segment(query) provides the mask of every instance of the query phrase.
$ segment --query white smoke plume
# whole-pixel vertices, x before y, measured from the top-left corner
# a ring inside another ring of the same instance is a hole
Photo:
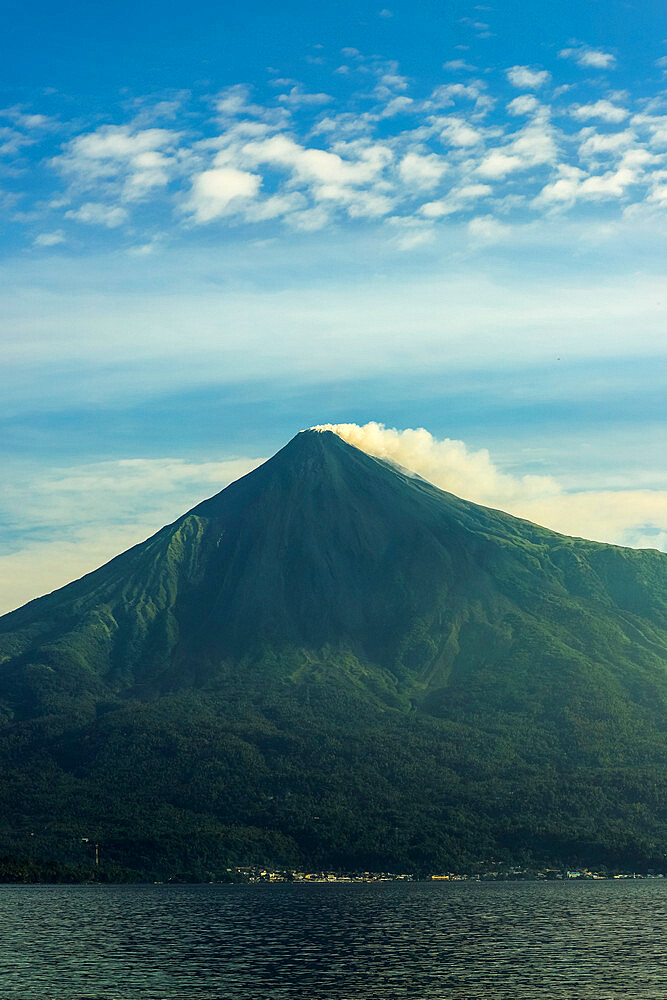
[[[396,463],[443,489],[465,499],[508,512],[565,534],[628,546],[667,549],[667,491],[641,489],[565,491],[554,477],[543,475],[514,476],[499,470],[486,449],[470,450],[462,440],[438,439],[423,428],[398,430],[376,422],[370,422],[362,426],[352,423],[319,425],[311,429],[333,431],[350,444],[373,456]]]
[[[507,508],[520,502],[560,493],[560,487],[552,477],[531,475],[517,477],[501,472],[493,462],[487,450],[470,451],[463,441],[446,438],[438,440],[424,428],[397,430],[376,422],[370,422],[362,426],[350,423],[320,425],[312,429],[333,431],[347,442],[370,455],[396,463],[417,474],[440,488],[464,498],[489,506]]]

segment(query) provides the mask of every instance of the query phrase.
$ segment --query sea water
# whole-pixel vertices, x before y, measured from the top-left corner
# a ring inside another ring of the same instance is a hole
[[[0,886],[0,996],[5,1000],[316,1000],[532,1000],[660,1000],[667,997],[667,880],[571,881],[552,883],[433,883],[111,886]]]

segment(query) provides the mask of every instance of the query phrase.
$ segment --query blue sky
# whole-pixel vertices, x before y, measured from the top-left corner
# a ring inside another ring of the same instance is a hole
[[[256,2],[176,5],[9,4],[0,83],[0,449],[4,474],[0,492],[0,612],[91,569],[270,454],[303,427],[324,423],[387,426],[354,440],[420,466],[442,485],[561,530],[625,544],[667,547],[667,475],[665,471],[665,217],[667,209],[667,28],[663,3],[592,3],[404,3],[270,4]],[[426,427],[429,441],[391,432]]]

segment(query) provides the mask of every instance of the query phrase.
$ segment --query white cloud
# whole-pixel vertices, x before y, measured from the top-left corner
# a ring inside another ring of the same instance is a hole
[[[56,231],[40,233],[35,237],[33,242],[35,246],[42,247],[50,247],[62,244],[65,240],[65,236],[61,229]]]
[[[509,81],[513,86],[522,89],[531,89],[538,88],[546,84],[550,78],[550,73],[545,70],[537,70],[527,66],[522,66],[516,65],[506,70],[506,74]]]
[[[650,137],[649,144],[653,147],[662,148],[667,146],[667,115],[660,116],[645,114],[640,114],[634,115],[632,119],[632,124],[640,128],[648,130]]]
[[[525,128],[508,137],[509,141],[503,146],[489,151],[477,167],[477,172],[485,177],[500,178],[515,171],[554,162],[557,152],[552,129],[544,123],[538,121],[529,123]]]
[[[604,491],[592,490],[574,493],[563,492],[552,497],[547,496],[534,500],[521,501],[513,505],[512,513],[567,535],[627,546],[655,548],[667,550],[667,492],[655,490],[611,490]]]
[[[483,245],[496,243],[507,238],[511,231],[509,227],[490,215],[472,218],[468,224],[468,231],[474,243]]]
[[[50,161],[69,181],[74,192],[94,189],[99,193],[127,202],[143,200],[157,189],[165,189],[177,167],[176,149],[179,141],[179,133],[160,128],[138,129],[126,126],[103,126],[93,132],[80,135],[71,140],[62,154]]]
[[[580,193],[582,197],[595,199],[600,198],[619,197],[623,195],[627,187],[635,181],[635,174],[632,170],[625,168],[620,168],[615,171],[609,171],[602,175],[591,176],[582,181],[580,185]]]
[[[386,91],[404,91],[408,89],[409,83],[407,78],[398,72],[398,63],[392,62],[380,72],[378,88],[376,88],[376,92],[381,96],[386,96]]]
[[[546,184],[535,200],[538,205],[553,203],[562,203],[573,204],[576,199],[582,178],[586,176],[584,171],[579,168],[566,164],[559,164],[558,169],[558,178]]]
[[[0,126],[0,156],[14,157],[21,152],[22,148],[30,146],[34,143],[34,139],[30,136],[12,127],[6,126]]]
[[[456,59],[448,61],[443,64],[443,68],[448,71],[453,72],[465,71],[472,72],[476,70],[476,67],[470,64],[463,59]]]
[[[527,166],[534,166],[553,162],[556,157],[556,145],[554,139],[553,132],[549,126],[538,122],[529,124],[519,132],[515,134],[509,148],[514,155],[518,155]]]
[[[216,109],[223,118],[228,117],[262,115],[264,111],[263,107],[250,103],[250,90],[246,85],[238,84],[229,87],[220,92],[216,100]],[[274,85],[285,85],[293,82],[286,80],[273,80]]]
[[[599,49],[595,49],[584,45],[580,45],[575,47],[565,48],[558,53],[561,58],[574,60],[578,65],[585,68],[606,69],[614,68],[616,63],[616,57],[612,54]]]
[[[172,147],[178,138],[177,134],[168,130],[155,128],[147,129],[134,132],[130,126],[104,126],[91,133],[80,135],[70,142],[64,154],[57,158],[56,163],[62,170],[75,172],[86,171],[92,176],[99,176],[115,170],[118,163],[133,163],[135,157],[158,150]]]
[[[667,183],[661,183],[663,184],[658,184],[653,187],[649,195],[649,200],[662,206],[667,206]]]
[[[257,175],[231,167],[224,166],[204,171],[194,177],[191,194],[186,207],[192,214],[197,222],[204,223],[209,222],[239,208],[240,203],[253,199],[258,193],[262,179]]]
[[[426,189],[434,187],[439,181],[447,168],[446,162],[440,157],[434,154],[426,154],[411,152],[406,154],[399,164],[399,173],[402,180],[407,184]]]
[[[243,162],[253,166],[263,166],[275,170],[286,170],[290,176],[289,187],[303,186],[315,202],[338,204],[353,218],[367,217],[376,218],[388,213],[394,204],[386,183],[380,184],[379,177],[394,158],[389,146],[359,140],[337,144],[336,151],[303,146],[282,133],[268,138],[245,144],[240,151]]]
[[[477,172],[482,176],[490,178],[501,178],[512,172],[523,169],[526,165],[521,157],[503,150],[491,150],[484,158],[477,168]]]
[[[534,95],[525,94],[517,97],[507,104],[507,112],[514,116],[519,115],[530,114],[536,111],[541,105]]]
[[[257,200],[250,203],[244,208],[244,217],[247,221],[254,222],[264,221],[289,215],[296,212],[300,212],[308,205],[305,197],[298,192],[290,192],[283,194],[276,194],[262,200]]]
[[[593,118],[597,118],[610,123],[619,123],[625,120],[629,116],[629,112],[624,108],[619,107],[608,100],[602,99],[595,102],[583,105],[576,105],[570,109],[570,114],[579,120],[588,120]]]
[[[87,202],[75,210],[66,211],[66,216],[86,224],[101,225],[111,229],[117,228],[127,221],[128,213],[126,209],[120,206],[112,206],[94,202]]]
[[[483,141],[483,134],[475,127],[459,117],[449,117],[442,120],[441,140],[447,144],[456,147],[462,147],[466,148],[478,145]]]
[[[636,172],[630,168],[622,166],[615,170],[611,170],[599,175],[589,175],[581,169],[566,165],[560,165],[558,169],[559,178],[545,186],[535,200],[537,206],[552,203],[573,204],[578,200],[602,200],[622,197],[628,187],[636,181]]]
[[[356,159],[345,159],[337,153],[317,148],[306,148],[285,135],[277,135],[264,140],[246,144],[241,152],[253,164],[267,164],[271,166],[287,168],[295,173],[300,179],[317,184],[338,185],[362,185],[371,182],[394,157],[389,147],[379,144],[348,147],[357,150]]]
[[[332,101],[332,97],[325,93],[311,93],[303,91],[301,87],[296,85],[287,92],[279,95],[278,100],[282,103],[291,107],[316,106],[320,106],[328,103]]]
[[[624,150],[636,140],[636,134],[631,130],[617,133],[605,134],[598,133],[593,129],[583,129],[581,133],[582,142],[579,148],[579,155],[585,158],[612,155]]]
[[[298,231],[310,233],[319,231],[326,227],[330,221],[329,211],[323,205],[316,205],[314,207],[291,213],[287,218],[289,225],[294,229]]]
[[[56,121],[42,114],[26,112],[19,106],[11,107],[0,109],[0,118],[7,119],[13,121],[17,127],[28,131],[34,129],[38,131],[55,127]]]
[[[450,190],[446,198],[422,204],[420,214],[427,218],[437,218],[455,213],[464,210],[469,207],[470,203],[476,200],[487,197],[492,194],[492,188],[485,184],[469,184]]]
[[[413,99],[406,96],[402,95],[391,98],[380,113],[380,118],[384,119],[393,117],[400,114],[404,114],[412,110],[415,103]]]

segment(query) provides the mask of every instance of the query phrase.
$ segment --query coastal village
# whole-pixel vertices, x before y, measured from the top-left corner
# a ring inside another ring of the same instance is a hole
[[[410,873],[368,872],[345,873],[337,872],[309,872],[244,866],[226,869],[231,880],[250,883],[364,883],[416,881],[427,882],[498,881],[531,881],[590,880],[664,878],[664,873],[610,872],[585,868],[574,870],[547,868],[536,870],[517,867],[492,869],[473,873],[446,873],[419,875]]]

